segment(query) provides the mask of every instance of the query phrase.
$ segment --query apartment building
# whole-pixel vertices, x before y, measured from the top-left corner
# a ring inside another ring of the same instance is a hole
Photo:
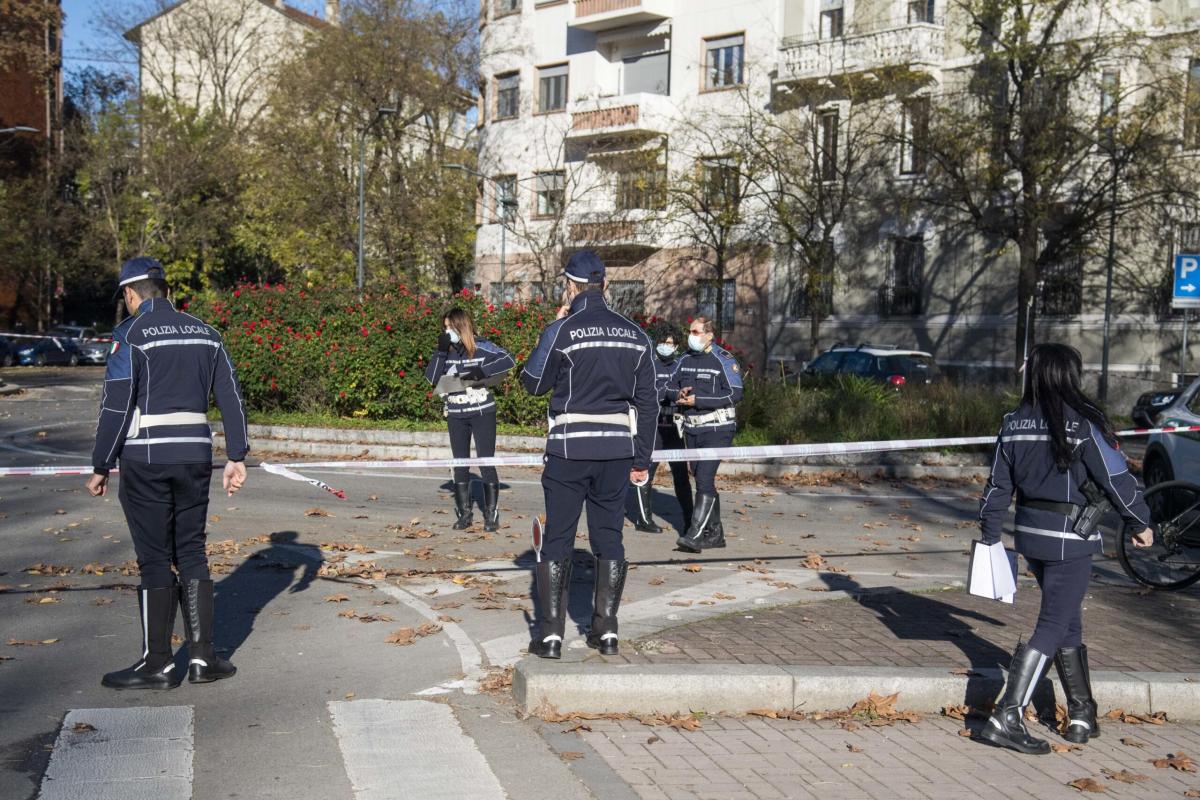
[[[814,350],[838,342],[870,342],[928,349],[951,370],[986,378],[1010,379],[1017,320],[1016,257],[936,211],[901,200],[927,171],[921,139],[937,95],[962,81],[974,61],[963,41],[966,24],[944,0],[484,0],[481,16],[480,200],[476,283],[498,300],[547,293],[558,264],[575,248],[595,247],[612,267],[610,297],[621,310],[684,319],[697,313],[721,318],[728,339],[761,369],[797,368]],[[680,212],[674,196],[696,175],[700,193],[739,179],[726,161],[737,145],[739,113],[808,114],[821,157],[835,163],[850,145],[847,103],[827,88],[853,83],[885,85],[897,76],[896,89],[880,99],[896,142],[879,165],[880,200],[847,216],[830,239],[842,268],[820,291],[823,319],[813,340],[812,293],[767,232],[748,223],[722,231],[739,243],[715,264],[711,226]],[[1200,249],[1200,225],[1179,223],[1118,233],[1126,281],[1118,280],[1110,326],[1110,396],[1119,400],[1193,369],[1179,345],[1185,319],[1162,300],[1173,253]],[[1105,259],[1093,252],[1039,267],[1037,340],[1064,340],[1082,349],[1089,371],[1099,370],[1102,349]],[[1122,25],[1153,38],[1196,29],[1198,13],[1183,4],[1132,2],[1116,6]],[[1168,67],[1200,95],[1200,61],[1184,46],[1168,53]],[[1200,112],[1177,122],[1200,143]],[[1103,77],[1118,82],[1139,64],[1122,64]],[[1100,88],[1093,99],[1098,112],[1114,101]]]

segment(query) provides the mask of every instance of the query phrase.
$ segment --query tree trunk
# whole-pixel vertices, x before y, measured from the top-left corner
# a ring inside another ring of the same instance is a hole
[[[724,287],[727,255],[725,246],[718,246],[715,253],[716,299],[714,306],[715,310],[713,322],[715,339],[723,339]]]
[[[1035,333],[1035,322],[1038,309],[1034,306],[1031,313],[1030,304],[1034,302],[1037,294],[1037,258],[1038,230],[1035,225],[1028,224],[1020,235],[1017,292],[1017,307],[1016,334],[1014,346],[1014,367],[1019,370],[1023,365],[1026,352],[1026,345],[1031,348],[1036,342]]]

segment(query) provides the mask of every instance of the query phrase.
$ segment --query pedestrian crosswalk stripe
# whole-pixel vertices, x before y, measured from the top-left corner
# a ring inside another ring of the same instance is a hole
[[[401,797],[425,800],[504,800],[506,794],[484,757],[462,729],[448,705],[427,701],[357,700],[329,702],[329,706],[338,742],[356,800],[394,800]]]
[[[193,711],[191,706],[74,709],[67,714],[55,744],[38,800],[190,800],[192,796],[193,761]]]
[[[622,605],[619,612],[620,636],[630,638],[647,634],[661,627],[667,615],[672,614],[684,622],[707,617],[768,596],[782,590],[765,582],[748,577],[743,573],[736,573],[724,577],[696,584],[649,598]],[[528,630],[496,638],[483,643],[482,648],[492,666],[510,666],[524,656],[529,640]],[[703,601],[712,601],[712,605],[686,607],[672,604]],[[732,595],[733,601],[714,598],[715,594]],[[800,580],[811,580],[815,573],[810,573]]]

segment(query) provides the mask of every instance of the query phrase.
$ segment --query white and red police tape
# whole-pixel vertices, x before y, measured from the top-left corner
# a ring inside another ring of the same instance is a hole
[[[655,451],[651,459],[656,462],[680,461],[773,459],[987,445],[996,442],[996,435],[987,436],[928,439],[748,446]],[[292,480],[306,483],[345,499],[345,493],[319,480],[302,475],[295,469],[419,469],[494,466],[537,466],[543,463],[543,454],[526,454],[475,458],[452,458],[381,461],[336,461],[295,463],[282,465],[263,462],[259,466],[267,472]],[[92,474],[92,468],[86,466],[0,467],[0,477],[52,477]],[[1132,437],[1156,434],[1200,432],[1200,425],[1122,430],[1115,434],[1119,437]]]

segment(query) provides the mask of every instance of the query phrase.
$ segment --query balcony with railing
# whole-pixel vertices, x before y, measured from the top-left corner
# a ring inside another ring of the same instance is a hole
[[[944,57],[945,33],[941,17],[926,21],[904,20],[848,27],[838,37],[822,37],[815,34],[788,38],[783,41],[777,81],[784,83],[810,81],[860,73],[881,73],[902,68],[918,71],[930,71],[940,66]]]
[[[650,93],[636,93],[591,100],[576,101],[570,104],[571,125],[567,135],[568,140],[578,142],[611,138],[648,139],[668,133],[672,107],[668,97]]]
[[[657,22],[670,18],[673,13],[674,0],[574,0],[572,18],[568,26],[579,29],[596,32],[632,25]]]

